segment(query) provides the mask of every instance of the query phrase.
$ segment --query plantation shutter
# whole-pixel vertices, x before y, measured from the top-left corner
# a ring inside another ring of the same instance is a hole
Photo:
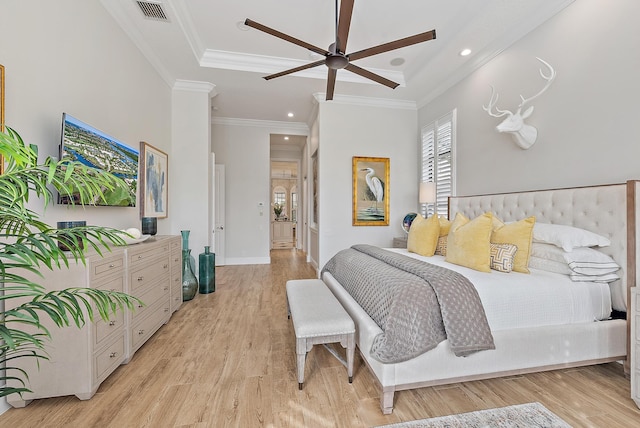
[[[448,197],[453,195],[454,189],[454,157],[453,153],[454,145],[454,126],[455,110],[422,128],[422,146],[421,155],[422,163],[421,182],[436,182],[436,204],[421,204],[421,212],[424,216],[433,214],[434,208],[439,215],[448,216]]]

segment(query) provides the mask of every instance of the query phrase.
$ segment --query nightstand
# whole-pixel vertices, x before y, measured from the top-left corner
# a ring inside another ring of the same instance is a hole
[[[407,242],[408,236],[406,235],[404,236],[398,237],[394,237],[393,240],[393,248],[406,248],[407,246]]]

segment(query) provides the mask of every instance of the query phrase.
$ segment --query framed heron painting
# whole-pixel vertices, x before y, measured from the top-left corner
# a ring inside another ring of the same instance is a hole
[[[353,189],[353,209],[352,214],[353,222],[353,226],[389,226],[389,191],[390,163],[389,158],[367,157],[359,157],[353,156],[352,161]]]

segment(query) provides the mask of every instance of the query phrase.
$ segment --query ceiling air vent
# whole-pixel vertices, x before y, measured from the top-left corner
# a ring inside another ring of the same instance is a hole
[[[160,2],[148,1],[136,1],[136,2],[144,16],[149,19],[160,21],[169,22],[169,20]]]

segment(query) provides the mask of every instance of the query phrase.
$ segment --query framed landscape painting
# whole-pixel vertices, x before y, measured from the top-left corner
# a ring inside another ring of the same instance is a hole
[[[168,158],[167,154],[145,142],[140,142],[140,174],[139,178],[140,188],[139,192],[141,201],[140,207],[141,217],[152,217],[163,218],[167,217],[168,191]]]
[[[367,157],[354,157],[352,161],[353,191],[353,205],[352,210],[353,226],[389,226],[389,179],[390,173],[389,164],[389,158]]]

